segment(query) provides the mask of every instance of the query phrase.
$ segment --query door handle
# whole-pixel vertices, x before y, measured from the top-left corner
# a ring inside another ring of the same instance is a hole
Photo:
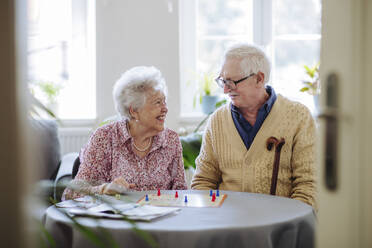
[[[325,87],[326,99],[326,108],[322,112],[318,114],[317,118],[325,120],[325,159],[324,176],[325,184],[328,189],[333,191],[337,189],[338,183],[337,173],[338,147],[338,128],[339,116],[338,103],[339,83],[337,74],[332,73],[327,76]]]

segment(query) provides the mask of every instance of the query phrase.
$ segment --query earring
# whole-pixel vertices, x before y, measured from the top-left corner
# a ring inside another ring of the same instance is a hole
[[[130,119],[133,120],[133,118],[135,122],[138,122],[138,119],[135,119],[135,117],[131,116]]]

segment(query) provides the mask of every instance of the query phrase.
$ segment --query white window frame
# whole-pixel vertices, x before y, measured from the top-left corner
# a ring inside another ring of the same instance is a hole
[[[266,48],[271,44],[272,36],[272,0],[253,0],[253,37],[254,43],[258,45]]]
[[[196,67],[197,49],[197,36],[196,32],[197,18],[197,0],[179,0],[179,10],[180,50],[180,97],[181,105],[186,99],[190,99],[190,95],[186,93],[185,85],[192,80],[191,76],[189,72],[191,70],[195,71]],[[181,112],[179,118],[180,123],[188,124],[192,124],[197,122],[201,120],[203,116],[201,112],[196,112],[192,114],[186,114]]]
[[[71,54],[73,54],[75,49],[79,49],[80,44],[88,45],[86,48],[88,56],[86,63],[88,69],[86,75],[84,74],[85,81],[84,85],[89,84],[93,92],[91,97],[94,98],[94,113],[91,118],[73,119],[64,119],[60,118],[61,127],[84,126],[91,126],[95,125],[97,118],[97,114],[96,73],[96,31],[95,22],[96,5],[95,1],[87,0],[71,0],[71,19],[72,25],[71,27],[72,37],[69,50],[67,56],[68,62],[69,80],[74,77],[75,73],[71,72],[72,67],[69,61],[72,59]],[[74,34],[79,34],[78,38],[74,40]]]
[[[87,50],[89,51],[88,68],[87,80],[90,85],[94,88],[95,110],[95,114],[93,118],[75,119],[61,119],[62,126],[69,127],[81,127],[92,126],[96,124],[98,118],[97,107],[97,95],[96,91],[97,87],[96,82],[96,2],[89,0],[72,0],[72,13],[73,33],[85,32],[85,40],[87,43]]]
[[[189,100],[191,95],[185,94],[186,82],[191,80],[188,76],[185,68],[193,68],[196,72],[197,44],[196,24],[197,22],[197,0],[180,0],[179,10],[180,22],[180,69],[181,85],[180,89],[181,101],[181,106],[187,98]],[[272,64],[272,68],[270,80],[268,84],[273,84],[271,79],[275,78],[275,57],[274,53],[275,45],[275,41],[281,39],[292,40],[319,40],[322,35],[288,35],[274,36],[273,23],[273,12],[272,8],[273,4],[273,0],[253,0],[253,42],[264,49],[269,56]],[[180,112],[180,124],[194,124],[202,119],[204,115],[202,113],[194,112],[191,114],[187,114]]]
[[[180,85],[181,83],[180,92],[181,105],[186,99],[190,100],[190,96],[184,86],[189,82],[193,82],[189,72],[191,70],[196,71],[197,67],[196,58],[198,57],[197,50],[197,36],[196,32],[197,18],[197,0],[179,0],[179,17],[180,39]],[[253,20],[256,25],[253,28],[253,39],[255,44],[265,47],[267,47],[271,40],[271,24],[272,20],[271,13],[271,0],[253,0]],[[182,125],[194,124],[201,121],[205,116],[202,112],[184,113],[180,112],[179,123]],[[265,9],[270,11],[262,11]]]

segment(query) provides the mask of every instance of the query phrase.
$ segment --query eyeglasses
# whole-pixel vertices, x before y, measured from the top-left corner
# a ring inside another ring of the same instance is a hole
[[[237,86],[236,85],[241,82],[257,74],[253,73],[241,79],[236,81],[232,80],[226,80],[221,77],[221,76],[215,79],[215,80],[219,87],[224,88],[225,84],[228,88],[232,89],[236,89]]]

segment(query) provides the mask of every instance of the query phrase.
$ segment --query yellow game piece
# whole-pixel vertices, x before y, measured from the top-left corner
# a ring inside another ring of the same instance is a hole
[[[120,200],[121,196],[120,194],[116,194],[115,197],[117,200]]]

